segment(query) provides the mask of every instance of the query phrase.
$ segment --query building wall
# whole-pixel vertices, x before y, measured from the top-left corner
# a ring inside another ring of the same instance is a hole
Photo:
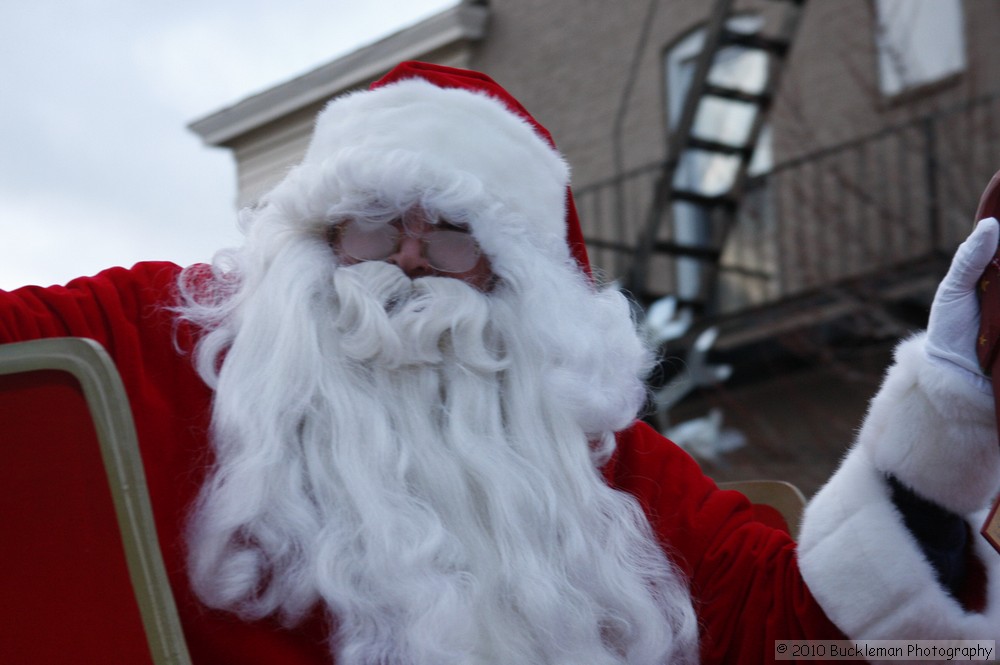
[[[609,5],[598,0],[492,0],[489,36],[473,50],[470,64],[499,80],[550,130],[573,168],[573,183],[578,190],[664,159],[667,155],[665,53],[681,39],[707,22],[714,3],[692,0],[646,2],[635,0]],[[879,114],[867,88],[874,73],[874,35],[870,32],[871,12],[868,0],[812,0],[805,10],[774,115],[776,162],[865,133],[879,124]],[[651,170],[643,181],[634,180],[623,204],[628,210],[624,214],[592,211],[588,200],[581,203],[581,216],[587,237],[633,245],[646,216],[656,172]],[[621,276],[626,258],[621,254],[592,248],[592,258],[600,273],[609,278]],[[763,14],[772,32],[785,2],[737,1],[738,10]],[[847,35],[864,44],[847,46]],[[611,204],[610,193],[600,203],[605,209]],[[845,68],[844,57],[858,61]],[[671,271],[663,265],[657,272],[666,275]],[[868,81],[857,74],[870,71]]]
[[[557,143],[574,168],[574,181],[579,187],[607,177],[614,172],[616,121],[622,111],[621,153],[625,170],[663,157],[665,149],[663,90],[658,52],[704,14],[709,4],[695,0],[659,3],[649,30],[649,39],[640,56],[637,77],[627,100],[623,100],[635,57],[636,43],[649,13],[647,3],[636,0],[612,5],[598,0],[567,1],[521,0],[501,0],[491,3],[492,15],[489,38],[480,45],[472,59],[473,66],[489,73],[511,91],[554,133]]]
[[[513,92],[552,133],[573,168],[574,187],[581,189],[665,158],[666,90],[663,56],[669,48],[695,28],[704,24],[714,3],[697,0],[630,0],[611,5],[599,0],[491,0],[489,27],[483,40],[426,54],[426,59],[484,70]],[[885,100],[878,91],[873,0],[812,0],[808,1],[772,112],[775,164],[797,158],[978,95],[996,91],[1000,66],[991,55],[991,39],[1000,25],[1000,5],[990,0],[965,0],[969,68],[963,75],[933,90],[899,100]],[[240,205],[249,204],[276,182],[304,151],[319,101],[236,137],[227,143],[235,153],[238,169]],[[993,127],[972,126],[947,140],[960,155],[976,149],[975,140],[983,131],[998,132]],[[738,9],[767,15],[772,26],[785,3],[774,0],[739,0]],[[641,216],[638,209],[616,239],[632,242]],[[956,191],[953,197],[973,197],[985,166],[968,175],[974,192]],[[589,236],[604,237],[610,232],[586,227]],[[621,266],[608,264],[605,270],[614,277]],[[585,227],[596,224],[592,215],[583,215]]]
[[[552,132],[573,167],[575,185],[580,188],[609,177],[619,166],[627,171],[665,157],[665,86],[662,62],[664,51],[707,19],[713,3],[702,0],[629,0],[611,5],[601,0],[490,0],[490,23],[485,38],[475,44],[425,54],[426,59],[486,71],[513,92]],[[993,37],[1000,26],[1000,4],[990,0],[964,0],[969,68],[965,74],[938,90],[897,101],[883,99],[878,91],[872,0],[808,0],[772,115],[777,163],[855,138],[934,108],[943,108],[965,98],[996,91],[1000,65],[992,55]],[[247,190],[255,188],[260,178],[249,176],[259,165],[279,174],[302,151],[317,104],[310,106],[232,140],[240,167],[247,156]],[[785,3],[775,0],[739,0],[736,8],[774,18]],[[272,146],[279,146],[274,164],[268,164],[259,157]],[[644,35],[645,47],[636,48]]]
[[[489,36],[472,51],[470,65],[490,74],[514,93],[551,132],[572,166],[575,187],[580,189],[666,157],[664,52],[694,28],[704,24],[714,3],[697,0],[660,0],[650,15],[650,3],[632,0],[611,6],[597,0],[492,0]],[[779,164],[868,135],[926,113],[946,109],[981,94],[998,92],[999,64],[991,54],[990,37],[1000,25],[1000,4],[986,0],[968,0],[964,3],[968,71],[942,84],[891,100],[879,93],[874,10],[871,0],[810,0],[807,4],[772,112],[775,162]],[[984,155],[983,164],[962,175],[970,187],[948,193],[952,200],[973,201],[996,160]],[[945,138],[956,159],[968,154],[985,132],[998,134],[996,129],[979,125]],[[740,10],[764,13],[772,26],[784,2],[747,0],[735,4]],[[968,205],[959,206],[948,241],[957,241],[965,230],[961,215],[968,214]],[[627,91],[640,39],[647,28],[645,46],[639,50],[633,86]],[[867,183],[841,182],[833,176],[829,187],[846,189]],[[604,232],[586,226],[594,221],[583,215],[586,233],[600,237]],[[614,275],[618,267],[608,264],[607,271]],[[630,227],[622,237],[635,235]]]

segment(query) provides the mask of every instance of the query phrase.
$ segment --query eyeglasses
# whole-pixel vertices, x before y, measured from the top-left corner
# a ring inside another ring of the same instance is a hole
[[[432,223],[419,211],[409,211],[393,222],[374,224],[351,218],[330,228],[330,241],[339,253],[357,261],[379,261],[387,259],[399,251],[404,235],[418,239],[423,243],[424,257],[430,266],[440,272],[459,273],[471,270],[478,262],[482,253],[478,243],[467,229],[452,225],[443,220]]]

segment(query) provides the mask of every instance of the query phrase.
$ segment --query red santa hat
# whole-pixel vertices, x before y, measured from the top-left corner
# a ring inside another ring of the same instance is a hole
[[[488,228],[491,219],[472,223],[473,230],[487,251],[501,242],[502,235],[521,234],[537,246],[551,246],[554,236],[589,276],[590,270],[582,233],[569,186],[569,169],[549,134],[508,92],[486,75],[477,72],[418,62],[404,62],[366,90],[335,99],[320,113],[303,165],[342,169],[346,163],[365,164],[370,173],[379,173],[374,164],[389,166],[416,154],[421,165],[434,172],[473,178],[490,202],[498,202],[508,214],[504,215],[505,230]],[[412,181],[399,187],[420,186]]]

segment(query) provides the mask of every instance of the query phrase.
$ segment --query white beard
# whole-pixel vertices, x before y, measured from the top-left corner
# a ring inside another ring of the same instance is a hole
[[[636,365],[643,362],[635,336],[621,344],[634,359],[597,357],[623,339],[627,307],[619,293],[595,292],[582,282],[547,284],[559,296],[551,302],[517,296],[504,284],[486,295],[450,277],[409,280],[396,268],[379,262],[336,269],[326,248],[299,242],[275,259],[266,279],[243,281],[255,293],[220,316],[192,306],[188,317],[215,323],[199,347],[199,369],[216,389],[213,417],[214,466],[189,524],[189,568],[194,588],[204,603],[253,619],[275,614],[292,626],[319,605],[333,618],[330,652],[343,665],[427,664],[657,664],[694,659],[697,630],[686,585],[662,553],[635,499],[607,487],[597,470],[614,446],[611,432],[635,416]]]

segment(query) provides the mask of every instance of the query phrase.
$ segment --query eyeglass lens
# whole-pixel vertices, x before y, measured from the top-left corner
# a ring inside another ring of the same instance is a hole
[[[466,272],[475,266],[481,255],[481,250],[471,234],[463,230],[429,225],[420,233],[411,232],[412,227],[405,219],[390,224],[368,225],[356,220],[351,220],[341,223],[336,235],[339,250],[348,256],[359,261],[385,260],[398,251],[404,233],[420,239],[424,247],[425,258],[434,269],[443,272]]]

